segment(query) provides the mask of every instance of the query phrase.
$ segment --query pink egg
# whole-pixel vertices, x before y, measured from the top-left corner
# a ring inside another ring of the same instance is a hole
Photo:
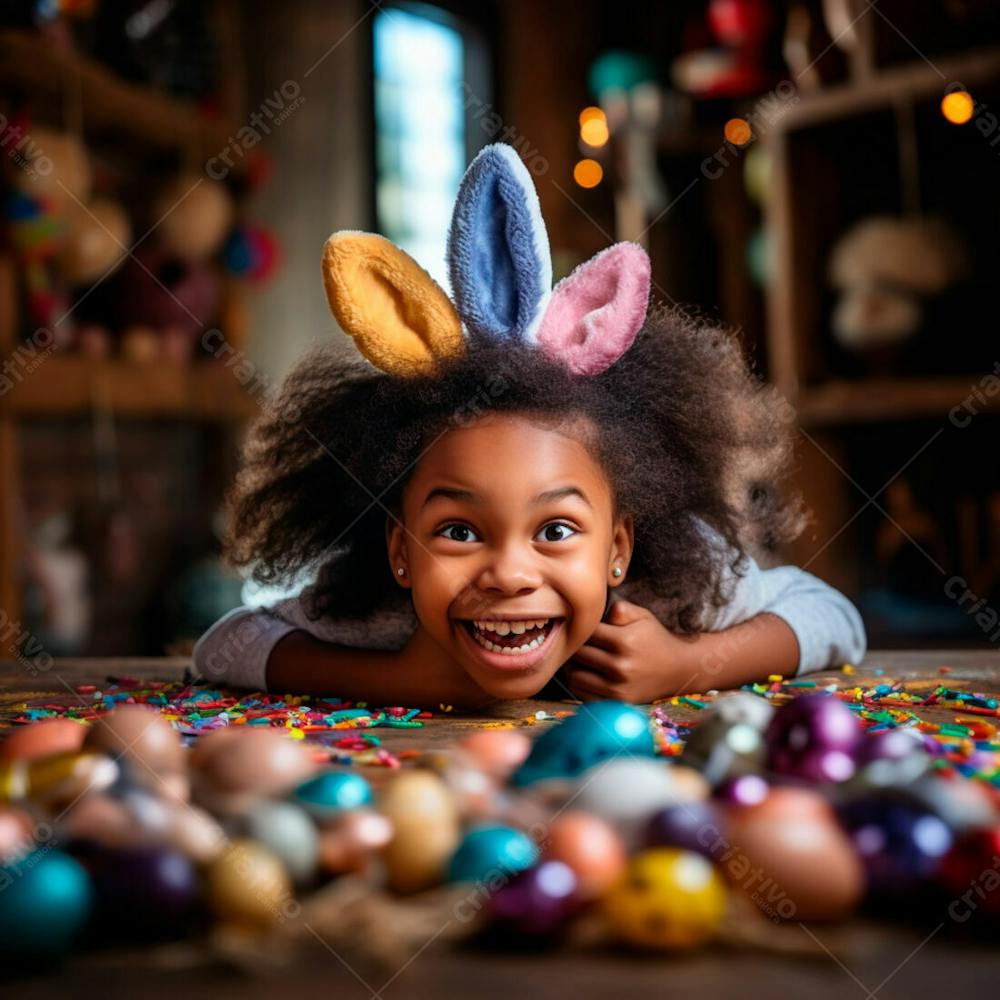
[[[861,900],[865,884],[861,862],[827,802],[812,790],[775,786],[759,805],[729,806],[724,813],[724,834],[719,834],[711,855],[735,889],[742,892],[770,919],[799,920],[837,920],[847,915]]]
[[[158,786],[160,777],[183,770],[186,758],[178,734],[155,708],[136,704],[117,707],[94,723],[85,740],[86,749],[106,753],[126,766],[134,780],[153,787]]]
[[[0,761],[19,760],[34,760],[61,753],[74,753],[79,751],[87,734],[87,726],[69,719],[50,719],[29,724],[12,731],[0,746]]]
[[[562,861],[577,874],[580,897],[592,899],[600,896],[622,876],[627,864],[627,855],[621,839],[613,828],[601,818],[583,811],[570,811],[556,817],[542,842],[544,858]]]
[[[500,778],[507,778],[527,757],[532,745],[530,739],[522,733],[514,730],[498,730],[479,730],[463,738],[459,743],[459,747],[475,760],[484,770]]]

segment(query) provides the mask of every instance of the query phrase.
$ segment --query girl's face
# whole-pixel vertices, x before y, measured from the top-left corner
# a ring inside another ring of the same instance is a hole
[[[500,699],[523,698],[536,694],[591,635],[605,612],[607,589],[623,582],[632,548],[632,519],[614,517],[612,490],[600,465],[576,436],[518,415],[492,414],[470,426],[447,431],[423,454],[403,492],[402,523],[390,522],[389,553],[393,575],[402,585],[411,587],[415,611],[423,626],[441,647],[484,691]],[[587,431],[579,422],[574,430]]]

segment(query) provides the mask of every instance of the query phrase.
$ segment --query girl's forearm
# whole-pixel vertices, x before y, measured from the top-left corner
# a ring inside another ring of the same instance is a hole
[[[798,667],[800,652],[794,632],[784,620],[774,614],[762,613],[740,624],[718,632],[701,633],[691,641],[686,665],[687,679],[679,677],[684,689],[677,692],[732,688],[748,683],[765,680],[771,673],[787,677],[794,675]]]
[[[269,656],[266,671],[267,689],[273,691],[340,697],[352,701],[366,701],[374,705],[396,705],[436,708],[441,702],[456,705],[483,705],[491,700],[459,670],[435,653],[419,631],[401,651],[385,651],[353,648],[321,641],[303,631],[289,633],[277,643]]]

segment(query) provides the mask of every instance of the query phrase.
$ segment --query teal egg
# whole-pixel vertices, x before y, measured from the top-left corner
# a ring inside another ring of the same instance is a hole
[[[23,955],[57,955],[67,951],[92,910],[94,893],[90,878],[84,868],[74,859],[61,851],[42,849],[0,866],[0,953]]]
[[[573,715],[545,732],[536,742],[526,761],[513,776],[512,784],[522,787],[547,779],[574,778],[599,762],[621,754],[636,757],[655,757],[655,746],[646,712],[618,701],[603,701],[585,704]]]
[[[484,882],[499,878],[504,879],[510,875],[530,867],[538,860],[538,850],[532,839],[519,830],[501,825],[480,825],[472,828],[467,832],[451,860],[448,873],[449,880],[455,882]]]
[[[315,818],[322,819],[338,813],[355,809],[372,804],[373,796],[368,782],[360,775],[338,771],[328,771],[308,780],[297,787],[293,794],[293,799]]]

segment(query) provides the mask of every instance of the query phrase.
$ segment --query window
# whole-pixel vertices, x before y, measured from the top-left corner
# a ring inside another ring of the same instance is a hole
[[[472,92],[479,101],[486,99],[478,86],[473,90],[471,80],[485,79],[485,50],[474,31],[438,8],[416,4],[385,5],[373,18],[375,174],[376,227],[381,233],[408,252],[444,287],[448,288],[444,259],[447,232],[458,186],[469,158],[476,150],[470,147],[466,118]]]

